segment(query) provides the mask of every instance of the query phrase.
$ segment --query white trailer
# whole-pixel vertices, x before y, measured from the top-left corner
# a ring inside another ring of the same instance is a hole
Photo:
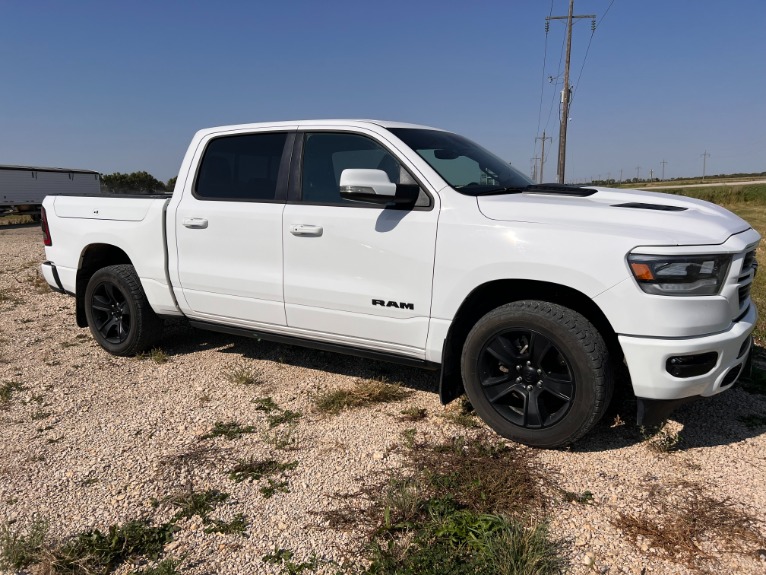
[[[35,220],[39,219],[40,210],[44,197],[51,194],[64,195],[100,194],[101,188],[100,174],[96,171],[88,170],[61,168],[5,165],[0,165],[0,213],[7,212],[17,212],[31,215]]]

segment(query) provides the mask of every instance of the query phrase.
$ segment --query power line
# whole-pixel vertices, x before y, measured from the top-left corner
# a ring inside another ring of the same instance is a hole
[[[540,133],[540,127],[542,115],[542,107],[543,105],[546,70],[547,54],[548,32],[548,26],[546,26],[544,49],[544,54],[541,78],[541,83],[540,98],[538,114],[538,124],[536,133]],[[553,0],[551,2],[549,13],[549,17],[552,13],[553,9]]]

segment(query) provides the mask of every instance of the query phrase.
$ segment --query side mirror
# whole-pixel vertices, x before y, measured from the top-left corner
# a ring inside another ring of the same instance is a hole
[[[341,197],[348,200],[378,204],[413,205],[417,199],[419,191],[418,186],[400,185],[391,182],[385,171],[374,169],[347,169],[342,171],[339,184]]]

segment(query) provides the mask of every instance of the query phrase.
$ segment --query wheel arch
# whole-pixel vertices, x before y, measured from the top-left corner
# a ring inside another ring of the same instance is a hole
[[[453,319],[444,342],[439,392],[441,403],[447,404],[464,393],[460,367],[461,350],[468,334],[477,321],[488,312],[502,305],[522,300],[539,300],[561,305],[579,313],[591,322],[600,333],[606,344],[613,363],[622,361],[623,355],[617,336],[605,314],[591,298],[576,289],[564,285],[541,281],[531,280],[507,279],[487,282],[475,288],[463,301]]]
[[[81,252],[78,264],[78,269],[76,277],[76,322],[79,327],[88,327],[84,306],[85,293],[88,283],[95,272],[107,266],[121,264],[133,264],[126,252],[116,246],[109,244],[98,243],[86,246]]]

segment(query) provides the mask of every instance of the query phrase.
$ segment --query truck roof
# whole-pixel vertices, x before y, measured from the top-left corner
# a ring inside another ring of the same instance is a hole
[[[99,174],[99,172],[92,170],[68,168],[54,167],[24,166],[18,165],[0,165],[0,170],[17,171],[53,172],[73,173],[90,174]]]
[[[203,134],[212,133],[220,131],[256,129],[271,127],[289,127],[294,128],[299,126],[304,127],[330,127],[345,126],[354,127],[373,126],[387,128],[410,128],[436,130],[442,131],[444,130],[423,125],[399,122],[370,119],[316,119],[312,120],[301,120],[285,121],[265,122],[219,126],[201,130],[197,134]]]

